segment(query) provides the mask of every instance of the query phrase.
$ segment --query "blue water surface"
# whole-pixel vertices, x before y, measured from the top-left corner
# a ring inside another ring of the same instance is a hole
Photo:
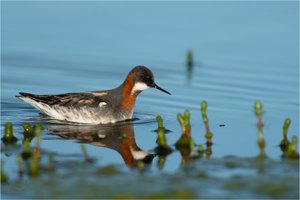
[[[253,109],[255,100],[260,100],[263,104],[264,135],[266,142],[266,151],[269,157],[279,161],[282,154],[278,146],[282,138],[282,126],[285,119],[289,117],[292,121],[289,131],[289,138],[293,135],[299,135],[299,1],[282,2],[273,1],[239,2],[234,1],[214,2],[205,1],[195,2],[86,2],[80,1],[48,2],[15,2],[1,1],[1,133],[6,122],[11,121],[15,126],[16,135],[21,139],[21,124],[25,121],[32,122],[41,118],[38,112],[15,97],[20,91],[41,94],[51,94],[109,89],[120,85],[127,74],[135,65],[144,65],[151,68],[159,85],[172,93],[172,97],[153,89],[146,90],[138,97],[135,110],[134,132],[138,147],[150,152],[156,145],[156,133],[152,131],[157,128],[155,117],[160,114],[163,118],[165,127],[171,130],[167,135],[168,142],[173,145],[182,133],[176,115],[187,109],[191,112],[192,135],[197,144],[206,142],[204,136],[205,131],[200,112],[200,103],[205,99],[208,103],[208,116],[214,144],[212,158],[221,158],[228,155],[244,157],[253,157],[258,155],[256,121]],[[62,140],[56,136],[50,135],[46,132],[42,139],[42,148],[66,154],[81,154],[80,145],[74,140]],[[92,157],[99,158],[98,164],[113,164],[124,165],[120,155],[110,149],[88,144],[87,148]],[[179,153],[169,156],[165,169],[169,172],[176,171],[180,164]],[[186,52],[192,49],[195,64],[191,74],[186,71]],[[7,165],[15,165],[15,159],[7,160]]]

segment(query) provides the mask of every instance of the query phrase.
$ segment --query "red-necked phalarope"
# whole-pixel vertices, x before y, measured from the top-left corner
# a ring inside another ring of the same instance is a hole
[[[170,95],[170,93],[157,85],[154,81],[154,76],[150,69],[143,66],[136,66],[130,71],[125,80],[120,86],[114,89],[108,90],[89,92],[71,93],[55,95],[38,95],[20,92],[20,96],[16,96],[36,108],[42,113],[56,119],[79,123],[101,124],[102,123],[112,123],[132,118],[136,98],[141,91],[150,88],[155,88],[164,92]]]

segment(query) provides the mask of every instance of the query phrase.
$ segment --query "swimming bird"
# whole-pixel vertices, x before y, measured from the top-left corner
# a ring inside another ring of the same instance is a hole
[[[124,120],[131,119],[133,115],[134,107],[137,96],[144,90],[151,88],[155,88],[170,95],[170,93],[157,85],[154,80],[154,76],[151,70],[144,66],[135,66],[128,74],[124,81],[119,87],[109,90],[87,92],[71,93],[52,95],[39,95],[21,92],[18,94],[22,95],[17,97],[39,110],[43,114],[51,117],[57,120],[61,120],[69,122],[92,124],[100,124],[113,123]]]

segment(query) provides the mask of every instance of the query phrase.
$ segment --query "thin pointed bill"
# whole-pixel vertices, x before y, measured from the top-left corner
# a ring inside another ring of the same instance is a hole
[[[167,91],[155,84],[154,88],[155,88],[170,95],[171,95],[171,93]]]

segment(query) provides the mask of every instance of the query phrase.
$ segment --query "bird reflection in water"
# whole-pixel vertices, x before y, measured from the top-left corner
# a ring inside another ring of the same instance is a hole
[[[130,168],[137,168],[138,162],[142,161],[143,163],[147,164],[151,164],[154,157],[154,155],[147,152],[138,147],[135,140],[135,136],[132,121],[126,121],[113,124],[105,125],[51,125],[46,128],[52,133],[65,139],[73,139],[77,140],[82,143],[86,143],[98,146],[112,149],[118,152],[122,157],[126,165]]]

